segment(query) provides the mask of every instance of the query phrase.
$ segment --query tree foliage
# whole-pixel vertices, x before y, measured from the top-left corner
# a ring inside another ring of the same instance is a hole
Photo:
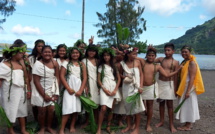
[[[6,21],[6,17],[10,16],[8,15],[12,15],[12,14],[15,10],[15,4],[16,4],[15,0],[0,0],[0,14],[5,18],[0,18],[0,25]],[[1,29],[1,25],[0,27]]]
[[[117,32],[117,24],[121,24],[121,27],[126,29],[126,27],[128,32],[129,30],[129,35],[127,39],[122,43],[130,44],[134,44],[136,41],[136,39],[139,39],[139,35],[143,33],[146,29],[146,20],[140,16],[144,13],[144,7],[140,6],[138,1],[136,0],[108,0],[110,1],[106,4],[107,10],[104,14],[97,12],[96,13],[100,22],[95,25],[96,27],[101,28],[97,31],[98,37],[105,39],[103,40],[104,41],[99,43],[102,45],[111,45],[115,44],[118,45],[121,43]]]

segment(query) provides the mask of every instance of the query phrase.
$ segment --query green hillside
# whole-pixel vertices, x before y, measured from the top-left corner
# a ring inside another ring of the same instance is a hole
[[[215,16],[214,18],[208,21],[201,25],[199,25],[193,28],[186,31],[185,35],[182,36],[177,39],[173,39],[168,42],[175,44],[176,50],[176,52],[180,52],[180,48],[184,45],[188,45],[191,46],[196,54],[210,54],[214,55],[215,53]],[[159,52],[163,53],[163,47],[165,43],[164,44],[156,46]]]

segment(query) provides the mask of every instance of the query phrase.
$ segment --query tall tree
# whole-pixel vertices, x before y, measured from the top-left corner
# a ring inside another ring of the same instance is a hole
[[[110,1],[106,4],[107,10],[104,14],[97,12],[96,13],[100,22],[95,25],[96,27],[101,28],[97,31],[98,37],[99,37],[104,39],[103,42],[99,42],[103,45],[108,45],[115,44],[119,45],[121,43],[117,35],[117,24],[121,24],[122,27],[126,27],[128,28],[130,32],[129,36],[126,41],[126,43],[133,44],[135,44],[136,40],[139,39],[139,35],[143,33],[146,29],[146,20],[142,17],[140,16],[142,15],[144,11],[144,7],[140,7],[138,0],[108,0]]]
[[[9,17],[7,16],[12,15],[15,10],[15,4],[16,4],[15,0],[0,0],[0,14],[5,18],[0,18],[0,25],[6,21],[6,17]],[[1,25],[0,28],[2,28]]]

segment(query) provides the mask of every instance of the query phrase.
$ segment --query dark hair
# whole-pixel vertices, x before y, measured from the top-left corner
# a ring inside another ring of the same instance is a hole
[[[33,56],[34,58],[34,63],[36,60],[36,58],[38,54],[37,47],[37,46],[39,43],[43,43],[45,46],[45,41],[41,39],[39,39],[35,41],[35,45],[33,49],[31,54],[28,56]]]
[[[73,48],[70,48],[69,52],[68,57],[71,62],[72,58],[71,55],[73,51],[73,50],[77,50],[78,51],[80,55],[78,59],[80,62],[82,59],[83,55],[81,51],[81,50],[76,47],[71,47]]]
[[[41,52],[42,52],[47,48],[49,48],[51,51],[52,53],[52,47],[49,45],[44,45]]]
[[[59,53],[60,48],[65,48],[65,50],[67,50],[67,46],[64,44],[59,44],[56,50],[56,56],[55,54],[54,58],[60,58]],[[66,55],[62,58],[67,59],[67,54],[64,54]]]
[[[173,51],[175,48],[175,47],[173,43],[169,43],[165,44],[164,48],[171,48]]]
[[[21,39],[16,39],[18,40],[15,40],[13,44],[15,45],[15,44],[19,47],[26,45]]]
[[[104,66],[105,62],[104,58],[104,54],[106,53],[110,55],[110,65],[113,70],[113,75],[116,80],[118,80],[117,75],[117,69],[114,63],[114,55],[111,55],[113,54],[106,52],[108,51],[104,51],[102,54],[101,52],[99,64],[98,66]]]
[[[88,53],[89,51],[93,51],[97,53],[95,55],[94,58],[99,59],[99,56],[98,49],[93,49],[98,46],[94,45],[89,45],[86,50],[84,57],[84,58],[88,58]]]
[[[147,56],[149,54],[152,53],[156,55],[157,53],[156,49],[154,47],[150,47],[150,49],[149,47],[146,53]]]
[[[7,52],[9,51],[3,53],[3,57],[6,59],[11,59],[13,55],[13,53],[11,52]],[[13,44],[13,45],[9,47],[9,49],[13,49],[15,47],[22,47],[18,44]]]
[[[183,49],[188,49],[190,53],[192,50],[191,46],[185,45],[181,48],[181,52]]]

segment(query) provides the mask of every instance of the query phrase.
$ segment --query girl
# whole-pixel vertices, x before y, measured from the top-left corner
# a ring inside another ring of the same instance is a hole
[[[51,127],[53,117],[54,109],[54,103],[52,103],[58,99],[59,91],[59,86],[58,88],[59,80],[59,69],[58,64],[57,62],[52,60],[52,48],[49,46],[45,45],[42,49],[42,53],[41,54],[42,58],[39,60],[35,62],[32,73],[35,86],[36,86],[36,91],[34,95],[34,100],[33,98],[32,104],[38,107],[38,119],[40,127],[38,134],[44,134],[45,130],[45,119],[47,116],[47,129],[50,133],[54,134],[56,133]]]
[[[176,115],[176,119],[180,119],[181,124],[182,123],[185,123],[184,126],[176,128],[179,130],[184,131],[188,131],[192,129],[192,123],[196,122],[195,121],[200,119],[198,104],[197,95],[198,95],[205,92],[203,81],[202,79],[200,70],[195,58],[192,54],[191,56],[191,48],[188,46],[183,46],[181,49],[181,54],[184,59],[185,60],[181,63],[184,65],[180,73],[180,80],[179,87],[177,91],[177,95],[179,96],[179,103],[180,103],[186,98],[185,102],[184,103],[179,110]]]
[[[37,94],[37,90],[34,84],[32,73],[32,69],[36,61],[41,57],[41,53],[42,49],[45,44],[44,40],[39,39],[35,41],[35,45],[33,49],[31,54],[30,54],[28,58],[30,66],[29,77],[31,87],[32,91],[31,98],[32,109],[34,117],[34,118],[37,122],[38,111],[36,106],[32,104],[36,103],[33,101],[36,100],[36,96],[35,95]]]
[[[114,103],[114,99],[118,99],[120,98],[119,94],[118,89],[120,82],[120,76],[113,61],[115,53],[114,52],[111,48],[104,48],[102,51],[99,65],[98,74],[98,83],[101,88],[100,91],[100,100],[101,110],[99,114],[99,120],[98,125],[97,134],[101,134],[101,128],[104,116],[108,106],[111,110]],[[112,118],[112,114],[109,114],[108,120],[108,124],[107,129],[108,133],[112,133],[110,131],[111,120]]]
[[[123,73],[122,79],[123,77],[123,82],[122,89],[123,99],[127,116],[127,127],[121,131],[124,133],[128,131],[132,128],[131,123],[131,115],[135,115],[134,131],[131,133],[137,134],[139,133],[140,119],[140,112],[142,112],[146,109],[145,108],[143,104],[141,96],[138,101],[137,99],[136,105],[133,107],[131,103],[127,103],[126,100],[127,97],[132,95],[136,93],[137,92],[142,93],[143,81],[143,75],[142,71],[141,64],[136,58],[136,57],[138,50],[137,48],[129,47],[129,48],[125,50],[125,54],[124,59],[121,63],[120,71],[121,69]],[[130,79],[131,81],[128,80]]]
[[[59,45],[58,46],[56,51],[56,55],[54,57],[57,62],[58,62],[59,68],[60,68],[62,64],[66,59],[67,61],[67,55],[66,50],[67,52],[67,46],[65,44],[61,44]]]
[[[82,61],[85,65],[87,70],[87,82],[86,87],[85,89],[87,93],[90,97],[90,99],[94,101],[97,104],[99,104],[100,99],[99,94],[99,90],[97,84],[97,69],[99,57],[98,52],[98,47],[95,45],[89,45],[86,50],[85,57]],[[98,119],[98,110],[97,108],[94,112],[96,123]],[[85,124],[81,127],[85,127],[88,123],[88,119]]]
[[[70,132],[75,132],[75,126],[76,118],[78,114],[78,112],[81,112],[81,103],[79,97],[82,93],[84,89],[86,86],[87,77],[86,72],[86,68],[83,62],[81,62],[82,53],[81,52],[78,48],[74,47],[69,50],[69,61],[64,61],[64,63],[62,65],[60,72],[60,77],[61,81],[64,86],[66,90],[64,92],[63,98],[62,117],[62,121],[60,130],[59,134],[64,134],[64,132],[65,126],[70,115],[72,115],[72,121],[70,127]]]
[[[4,62],[0,63],[0,82],[1,92],[2,96],[1,97],[2,105],[8,118],[11,123],[15,123],[17,117],[19,121],[21,126],[21,132],[24,134],[28,134],[28,133],[25,128],[25,116],[26,118],[28,114],[27,111],[27,102],[26,98],[27,98],[31,97],[29,95],[31,94],[26,95],[26,85],[27,83],[28,90],[30,93],[30,89],[29,82],[24,78],[27,77],[27,72],[25,66],[20,62],[23,58],[24,55],[26,51],[26,47],[21,47],[17,44],[15,44],[10,47],[3,50],[3,54],[6,59]],[[9,127],[11,128],[8,128],[8,134],[15,134],[13,127]]]

